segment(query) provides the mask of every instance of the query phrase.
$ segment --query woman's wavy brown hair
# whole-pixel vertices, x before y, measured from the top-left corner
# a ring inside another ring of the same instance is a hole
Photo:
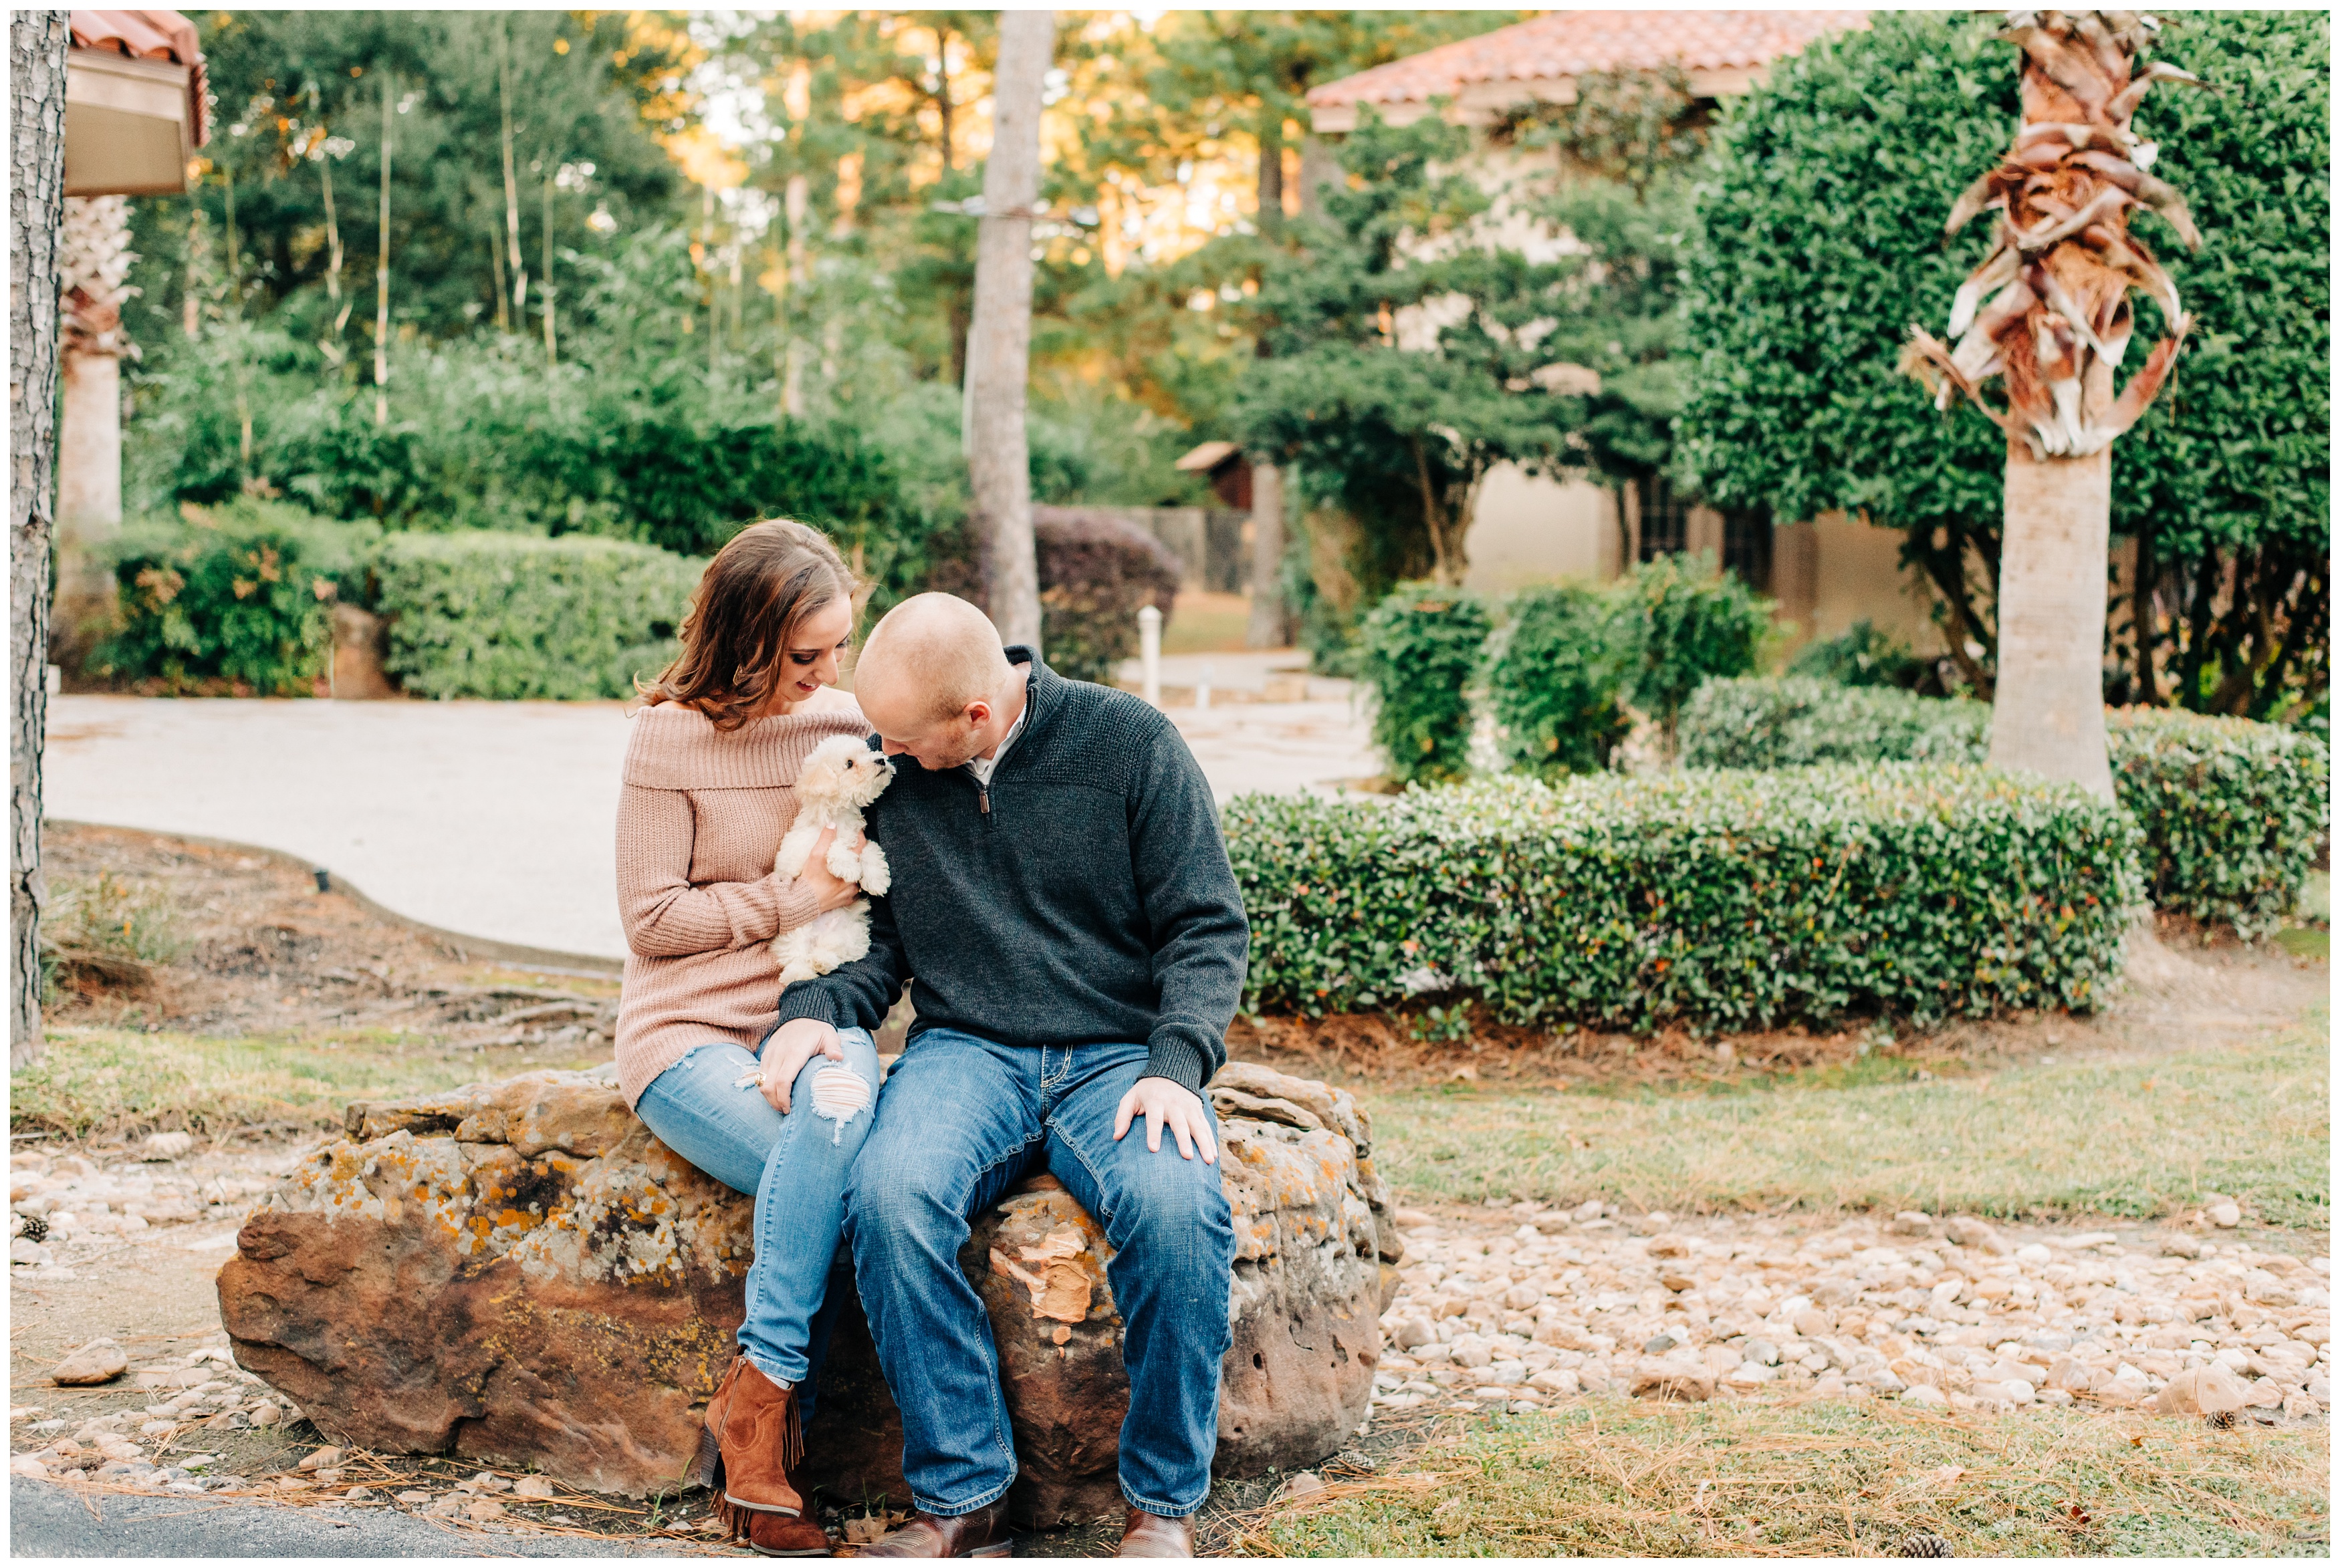
[[[652,682],[636,684],[646,703],[681,702],[707,715],[720,733],[737,730],[750,719],[783,678],[782,664],[802,619],[838,599],[852,599],[857,583],[828,539],[817,530],[790,519],[770,519],[749,526],[724,546],[708,566],[679,632],[683,653]]]

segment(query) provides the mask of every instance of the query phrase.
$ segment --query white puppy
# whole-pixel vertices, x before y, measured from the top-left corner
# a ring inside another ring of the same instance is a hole
[[[878,896],[890,887],[890,872],[881,847],[865,838],[865,811],[891,783],[890,764],[861,738],[842,735],[819,743],[805,761],[795,786],[798,813],[778,848],[775,868],[781,876],[793,877],[802,870],[821,833],[833,826],[838,832],[824,863],[832,874]],[[808,923],[780,934],[773,943],[783,985],[820,975],[866,955],[868,950],[868,905],[863,900],[841,909],[824,912]]]

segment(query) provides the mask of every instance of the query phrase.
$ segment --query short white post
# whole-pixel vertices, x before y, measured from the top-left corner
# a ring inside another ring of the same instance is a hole
[[[1200,680],[1196,689],[1196,705],[1199,710],[1208,710],[1211,705],[1213,669],[1210,661],[1205,661],[1202,666]]]
[[[1138,610],[1141,670],[1141,688],[1144,700],[1157,708],[1161,706],[1160,671],[1162,613],[1155,605],[1147,604]]]

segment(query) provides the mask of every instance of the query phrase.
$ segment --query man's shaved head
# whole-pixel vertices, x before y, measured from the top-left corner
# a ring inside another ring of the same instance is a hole
[[[989,618],[973,605],[948,594],[927,593],[904,600],[884,617],[869,636],[855,667],[854,695],[891,754],[909,754],[929,771],[959,766],[999,744],[1010,718],[1021,711],[1021,683]]]
[[[946,593],[925,593],[905,599],[884,617],[869,636],[856,666],[856,691],[890,700],[886,706],[911,708],[917,719],[929,724],[960,715],[969,704],[996,698],[1014,676],[994,623],[974,605]]]

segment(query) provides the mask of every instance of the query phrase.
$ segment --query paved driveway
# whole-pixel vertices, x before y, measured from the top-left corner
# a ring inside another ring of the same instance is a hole
[[[444,930],[558,952],[618,958],[625,952],[614,904],[614,814],[630,722],[619,703],[235,701],[74,695],[52,700],[45,786],[46,810],[54,817],[236,841],[288,852],[332,871],[390,909]],[[1314,788],[1376,771],[1363,724],[1346,700],[1170,709],[1222,801],[1236,793]]]

